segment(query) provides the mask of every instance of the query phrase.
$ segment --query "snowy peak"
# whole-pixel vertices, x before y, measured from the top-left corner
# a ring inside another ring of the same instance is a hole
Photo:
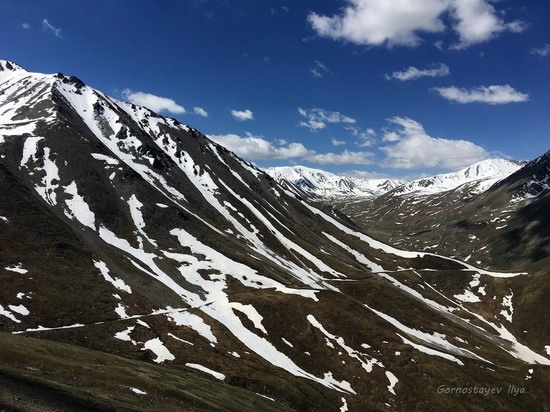
[[[0,60],[0,84],[22,73],[28,73],[25,69],[15,63],[5,60]]]
[[[498,158],[496,159],[490,159],[476,163],[460,171],[456,172],[457,175],[462,176],[467,179],[476,180],[502,176],[513,173],[521,167],[521,163]]]
[[[27,71],[19,65],[10,61],[4,60],[0,60],[0,71]]]
[[[305,167],[306,166],[289,166],[285,167],[274,167],[264,170],[279,183],[289,183],[310,196],[316,196],[332,198],[336,197],[357,196],[371,197],[380,195],[396,187],[400,183],[386,179],[363,179],[337,175],[323,170]]]
[[[519,170],[524,165],[520,162],[497,158],[481,161],[459,171],[450,173],[435,175],[431,177],[411,181],[400,186],[391,192],[392,195],[402,195],[406,194],[425,195],[440,193],[452,190],[464,185],[468,185],[468,189],[471,194],[478,194],[487,190],[494,184]]]

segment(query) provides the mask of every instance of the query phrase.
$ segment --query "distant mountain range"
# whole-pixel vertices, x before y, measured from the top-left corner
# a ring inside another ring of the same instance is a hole
[[[333,202],[303,196],[305,189],[287,180],[281,183],[191,127],[142,107],[112,98],[72,75],[31,73],[12,62],[0,62],[0,410],[114,410],[281,411],[542,410],[550,408],[550,355],[548,255],[548,161],[542,157],[468,201],[459,188],[418,199],[381,194],[395,188],[392,182],[364,183],[307,172],[313,186],[324,182],[329,193],[365,193],[383,226],[363,224],[371,208],[350,213]],[[501,262],[488,268],[481,258],[448,256],[420,240],[427,231],[443,243],[458,244],[486,235],[492,250],[505,254]],[[496,396],[457,396],[438,393],[441,387],[525,388],[519,397],[509,392]],[[456,195],[455,203],[438,204],[435,197]],[[396,235],[398,226],[409,226],[390,244],[381,241]]]
[[[481,161],[461,170],[452,173],[440,174],[407,182],[393,179],[362,179],[353,177],[336,175],[326,171],[300,166],[276,167],[265,169],[265,171],[281,184],[286,184],[291,188],[309,196],[324,198],[359,197],[377,197],[387,193],[398,196],[407,195],[422,196],[446,192],[462,186],[467,187],[470,194],[480,194],[497,182],[504,179],[521,168],[527,162],[512,161],[498,158]]]
[[[385,179],[364,179],[337,175],[323,170],[310,168],[303,166],[287,166],[285,167],[274,167],[265,169],[265,172],[274,178],[279,184],[288,184],[290,189],[295,189],[310,196],[326,198],[349,196],[363,196],[367,197],[378,196],[387,192],[399,186],[402,182],[397,180]]]

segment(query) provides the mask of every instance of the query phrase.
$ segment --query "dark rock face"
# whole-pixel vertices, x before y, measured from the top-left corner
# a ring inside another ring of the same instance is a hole
[[[520,403],[513,395],[464,399],[437,393],[438,386],[530,386],[520,404],[532,410],[547,402],[548,371],[541,364],[549,364],[540,345],[530,348],[520,346],[504,330],[516,331],[507,297],[521,294],[526,276],[485,271],[447,257],[397,250],[368,237],[339,211],[305,202],[258,169],[219,146],[194,129],[140,107],[115,100],[71,77],[35,74],[18,69],[0,75],[0,167],[0,276],[4,286],[0,292],[0,327],[2,331],[54,341],[51,351],[62,350],[59,341],[77,346],[87,358],[91,349],[127,358],[136,369],[141,362],[158,363],[174,373],[190,373],[246,389],[251,402],[238,408],[257,410],[254,392],[274,398],[274,410],[364,410],[463,410],[495,408],[514,411]],[[125,405],[130,383],[123,383],[118,374],[108,395]],[[161,384],[142,399],[152,407],[172,395]],[[78,387],[77,372],[63,364],[60,384]],[[535,371],[526,383],[528,369]]]

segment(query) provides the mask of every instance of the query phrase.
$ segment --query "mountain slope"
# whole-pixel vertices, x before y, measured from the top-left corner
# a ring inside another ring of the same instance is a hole
[[[486,271],[463,262],[427,253],[399,250],[372,239],[331,208],[316,207],[293,194],[267,175],[191,128],[140,107],[113,99],[71,76],[30,73],[10,63],[0,61],[0,192],[0,240],[3,246],[0,255],[0,327],[1,331],[68,343],[144,362],[157,363],[268,396],[294,410],[406,410],[411,408],[468,410],[494,407],[504,410],[548,405],[546,365],[550,363],[542,347],[529,348],[508,331],[523,327],[512,320],[514,300],[508,296],[521,296],[522,285],[530,275]],[[438,395],[436,389],[441,385],[529,385],[521,401],[509,394],[496,399],[474,398],[465,406],[455,398]]]
[[[309,196],[324,198],[351,197],[367,197],[378,196],[398,186],[400,182],[387,179],[363,179],[344,176],[339,176],[329,172],[317,169],[308,168],[303,166],[290,166],[286,167],[274,167],[266,169],[265,172],[275,179],[279,184],[286,184],[290,183],[290,188]]]

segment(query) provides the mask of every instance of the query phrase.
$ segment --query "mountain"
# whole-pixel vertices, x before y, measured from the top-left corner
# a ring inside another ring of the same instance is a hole
[[[446,192],[456,189],[461,186],[468,191],[466,195],[470,196],[484,192],[494,184],[520,169],[526,163],[496,158],[485,160],[458,171],[405,182],[393,179],[363,179],[346,176],[340,176],[326,171],[299,166],[274,167],[264,170],[279,183],[285,185],[291,190],[304,196],[322,199],[336,199],[344,197],[371,198],[381,196],[388,193],[393,196],[402,196],[406,195],[423,196]]]
[[[113,99],[71,75],[30,73],[10,62],[0,61],[0,281],[0,407],[9,410],[160,410],[167,405],[180,410],[296,410],[300,411],[429,410],[541,410],[550,407],[548,357],[547,303],[530,307],[533,283],[541,287],[541,277],[522,271],[487,270],[460,260],[423,251],[399,249],[376,240],[333,207],[314,205],[286,189],[265,173],[216,144],[195,129],[141,107]],[[502,388],[502,395],[461,397],[445,393],[446,388]],[[510,385],[523,392],[508,392]]]
[[[493,267],[521,268],[549,255],[550,233],[541,229],[546,226],[537,222],[546,221],[548,214],[545,207],[549,190],[550,172],[550,157],[547,153],[528,163],[515,172],[493,184],[487,190],[476,193],[477,189],[493,182],[493,178],[466,183],[450,190],[420,195],[416,192],[405,193],[400,187],[372,200],[352,203],[336,202],[335,206],[372,234],[388,242],[406,247],[418,247],[444,254],[455,256]],[[504,249],[500,248],[505,244],[509,245]],[[414,187],[412,183],[404,186]]]
[[[307,196],[322,198],[355,197],[369,197],[378,196],[398,186],[401,182],[396,180],[386,179],[363,179],[345,176],[340,176],[326,171],[300,166],[288,166],[284,167],[276,167],[268,168],[264,171],[279,183],[284,185],[290,183],[289,188],[294,191],[301,192]]]
[[[408,182],[394,189],[390,194],[397,195],[413,194],[416,196],[430,195],[449,191],[457,188],[463,185],[467,185],[470,194],[476,194],[484,192],[494,184],[520,169],[525,164],[517,161],[511,161],[497,158],[481,161],[459,171],[445,174],[441,174]]]

